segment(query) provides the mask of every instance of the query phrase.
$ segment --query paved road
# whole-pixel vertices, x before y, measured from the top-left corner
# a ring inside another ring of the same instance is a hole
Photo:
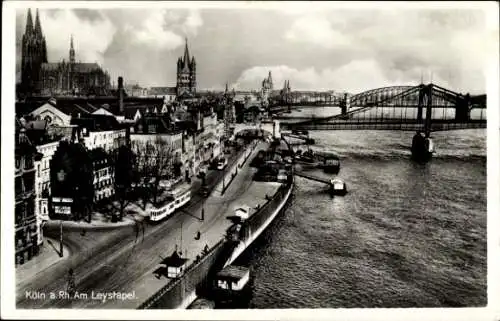
[[[181,225],[186,243],[191,243],[197,230],[206,233],[215,222],[220,213],[217,206],[211,206],[205,209],[205,221],[201,222],[196,216],[200,213],[202,204],[204,199],[199,195],[195,194],[185,210],[194,215],[188,215],[178,212],[171,218],[156,225],[147,224],[144,230],[140,230],[138,238],[135,227],[125,227],[115,230],[89,231],[83,236],[77,231],[66,231],[65,240],[73,255],[67,260],[18,283],[16,296],[18,308],[46,308],[59,307],[63,308],[80,307],[99,308],[108,306],[117,307],[133,307],[146,298],[141,296],[132,302],[128,301],[121,302],[111,301],[106,302],[89,300],[67,300],[58,298],[51,300],[35,300],[26,298],[25,291],[39,291],[47,294],[66,290],[67,282],[66,276],[69,268],[74,268],[76,288],[80,292],[91,295],[91,291],[129,291],[137,289],[137,293],[151,293],[151,287],[161,287],[166,281],[162,279],[162,285],[152,277],[150,271],[157,267],[161,258],[171,253],[176,244],[180,244]],[[223,172],[217,171],[211,171],[207,177],[207,184],[213,188],[222,177]],[[229,161],[229,166],[236,160],[238,155],[233,154]],[[198,243],[201,249],[204,245],[204,236]],[[233,193],[227,193],[227,198],[238,197]],[[233,187],[235,191],[243,192],[244,188]],[[200,187],[199,182],[194,185],[194,191]],[[196,254],[187,253],[192,259]],[[199,247],[190,245],[190,249]],[[48,234],[57,232],[49,230]],[[245,177],[245,181],[252,181]]]

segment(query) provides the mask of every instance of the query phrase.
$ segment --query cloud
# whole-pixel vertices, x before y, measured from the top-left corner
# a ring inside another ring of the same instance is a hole
[[[285,80],[289,80],[292,90],[317,90],[324,91],[328,90],[341,91],[345,91],[353,93],[358,93],[363,91],[381,87],[403,85],[418,85],[419,78],[413,77],[413,75],[419,75],[420,70],[413,70],[403,73],[396,70],[390,71],[385,70],[376,60],[360,60],[352,61],[338,68],[329,68],[318,70],[312,67],[301,69],[296,69],[285,65],[275,66],[259,66],[250,68],[244,71],[232,86],[237,89],[246,90],[256,89],[260,88],[262,80],[267,76],[270,70],[272,74],[274,89],[282,89]],[[444,86],[448,87],[450,83],[435,76],[435,81]]]
[[[50,63],[68,57],[70,33],[74,33],[77,59],[84,61],[99,61],[111,74],[113,79],[120,75],[126,79],[134,79],[144,86],[174,86],[176,81],[176,61],[183,51],[184,37],[188,37],[190,53],[196,57],[199,89],[218,87],[228,81],[249,89],[259,89],[263,78],[272,69],[276,87],[282,87],[284,79],[290,79],[292,87],[298,89],[325,89],[357,91],[394,84],[401,85],[419,83],[422,73],[426,82],[433,73],[433,80],[453,90],[483,92],[485,88],[483,72],[486,60],[498,49],[498,30],[488,31],[484,11],[472,9],[376,9],[338,9],[321,6],[317,8],[306,3],[285,8],[277,3],[276,10],[246,9],[198,9],[134,8],[55,10],[40,10],[42,27],[46,37]],[[17,67],[20,60],[20,41],[25,27],[26,9],[21,9],[17,15],[16,29]]]
[[[318,11],[310,12],[305,10],[301,13],[295,12],[292,16],[294,21],[283,34],[286,40],[314,51],[315,57],[322,51],[341,57],[353,57],[348,61],[343,61],[342,66],[337,66],[333,58],[330,66],[323,64],[316,73],[314,79],[319,79],[328,74],[340,75],[345,80],[341,86],[364,88],[364,83],[372,82],[377,87],[376,81],[368,81],[366,77],[380,81],[378,88],[398,81],[407,82],[419,81],[423,73],[427,81],[431,81],[428,75],[433,74],[433,81],[440,80],[442,85],[448,84],[453,90],[477,92],[484,91],[485,85],[483,72],[488,52],[493,52],[493,46],[498,46],[498,41],[486,32],[484,21],[484,11],[478,10],[344,10]],[[359,85],[350,82],[357,75]],[[325,83],[335,85],[334,81],[324,79]],[[317,60],[310,65],[319,65]],[[374,74],[365,73],[370,69]],[[300,70],[308,70],[305,65]]]
[[[203,25],[203,21],[199,11],[197,10],[191,10],[184,23],[183,28],[186,35],[189,35],[196,36],[198,32],[198,29]]]
[[[327,48],[332,48],[340,46],[344,46],[349,44],[350,40],[338,31],[332,28],[331,24],[326,18],[319,16],[310,15],[298,18],[293,24],[290,30],[286,31],[285,38],[296,42],[323,46]]]
[[[128,31],[134,36],[133,39],[140,44],[158,47],[162,49],[172,50],[182,45],[183,41],[182,37],[170,30],[166,30],[164,29],[167,10],[158,10],[156,11],[152,11],[149,16],[145,18],[141,27],[137,28],[128,27],[125,31]]]
[[[103,63],[103,53],[111,42],[116,31],[116,27],[107,18],[97,19],[81,19],[71,10],[59,10],[52,12],[45,10],[40,10],[40,16],[42,29],[46,39],[49,61],[55,62],[64,59],[69,59],[70,36],[73,35],[77,60]]]

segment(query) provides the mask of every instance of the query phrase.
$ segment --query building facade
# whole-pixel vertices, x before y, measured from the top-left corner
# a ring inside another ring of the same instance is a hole
[[[34,256],[38,254],[39,250],[38,242],[39,226],[37,226],[37,219],[35,213],[35,160],[39,157],[34,146],[30,142],[26,134],[26,130],[20,121],[16,118],[15,139],[16,137],[15,156],[15,259],[16,265],[23,264]]]
[[[115,194],[114,183],[114,168],[113,164],[112,159],[108,153],[102,148],[97,148],[89,152],[92,160],[93,166],[93,173],[94,195],[94,202],[98,203],[113,196]]]
[[[61,141],[50,162],[50,168],[51,194],[49,198],[49,215],[51,219],[74,220],[81,220],[90,217],[93,210],[94,199],[93,168],[93,162],[88,151],[82,143],[76,143],[65,141]]]
[[[49,63],[47,55],[46,41],[42,31],[39,15],[37,9],[36,14],[35,27],[33,24],[31,10],[28,8],[26,28],[22,41],[21,83],[20,87],[24,94],[59,95],[106,95],[110,88],[110,75],[105,71],[96,63],[84,63],[76,61],[76,53],[73,41],[73,37],[71,35],[68,61]]]
[[[35,162],[36,171],[35,180],[35,213],[37,220],[37,228],[41,231],[38,235],[38,243],[39,245],[43,243],[43,231],[41,227],[44,221],[49,220],[49,197],[51,193],[50,178],[50,162],[59,144],[59,141],[55,141],[36,146],[36,150],[42,155],[41,159]]]
[[[186,39],[185,49],[183,57],[179,57],[177,64],[177,97],[193,97],[196,93],[197,82],[196,81],[196,62],[194,56],[190,57],[189,54],[188,44]]]

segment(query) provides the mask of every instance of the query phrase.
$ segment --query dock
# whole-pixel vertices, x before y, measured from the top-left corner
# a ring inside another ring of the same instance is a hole
[[[306,173],[302,171],[296,171],[295,170],[294,175],[301,177],[318,182],[326,184],[331,187],[331,183],[330,179],[327,179],[319,177]]]

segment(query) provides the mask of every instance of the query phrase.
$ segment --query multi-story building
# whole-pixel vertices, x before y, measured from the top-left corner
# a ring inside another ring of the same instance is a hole
[[[75,142],[61,141],[50,162],[50,178],[51,194],[49,198],[49,215],[51,219],[78,220],[89,218],[93,210],[94,189],[93,178],[93,166],[92,159],[89,152],[82,143],[83,139],[76,137]]]
[[[37,225],[37,221],[35,213],[35,160],[39,158],[35,148],[28,139],[25,126],[16,117],[15,132],[16,143],[15,150],[15,260],[16,264],[23,264],[39,253],[38,238],[39,228]]]
[[[97,148],[102,148],[109,153],[121,146],[128,143],[127,132],[127,126],[119,123],[118,122],[115,117],[106,115],[87,115],[85,118],[81,117],[72,119],[72,124],[78,126],[81,131],[84,145],[89,151]]]
[[[111,197],[115,194],[114,185],[114,168],[113,164],[112,159],[109,154],[105,152],[104,148],[97,148],[90,151],[90,156],[92,160],[93,166],[93,173],[94,195],[94,202],[99,202],[103,200]]]
[[[178,166],[182,161],[183,130],[176,128],[174,122],[170,119],[170,115],[166,114],[158,114],[154,115],[150,114],[139,119],[135,125],[131,129],[131,133],[130,137],[132,150],[136,155],[138,157],[146,151],[158,152],[154,149],[161,148],[163,153],[167,151],[172,154],[172,163]],[[179,171],[184,172],[182,168]]]
[[[199,154],[202,161],[206,162],[210,162],[216,158],[218,158],[221,152],[221,140],[219,123],[216,115],[213,111],[204,115],[203,116],[202,126],[202,130],[197,138],[198,143],[197,146],[197,151]]]
[[[196,154],[195,135],[186,131],[183,132],[182,150],[181,161],[184,166],[184,173],[186,177],[190,177],[197,174],[199,166],[199,161],[197,162],[195,158]]]

